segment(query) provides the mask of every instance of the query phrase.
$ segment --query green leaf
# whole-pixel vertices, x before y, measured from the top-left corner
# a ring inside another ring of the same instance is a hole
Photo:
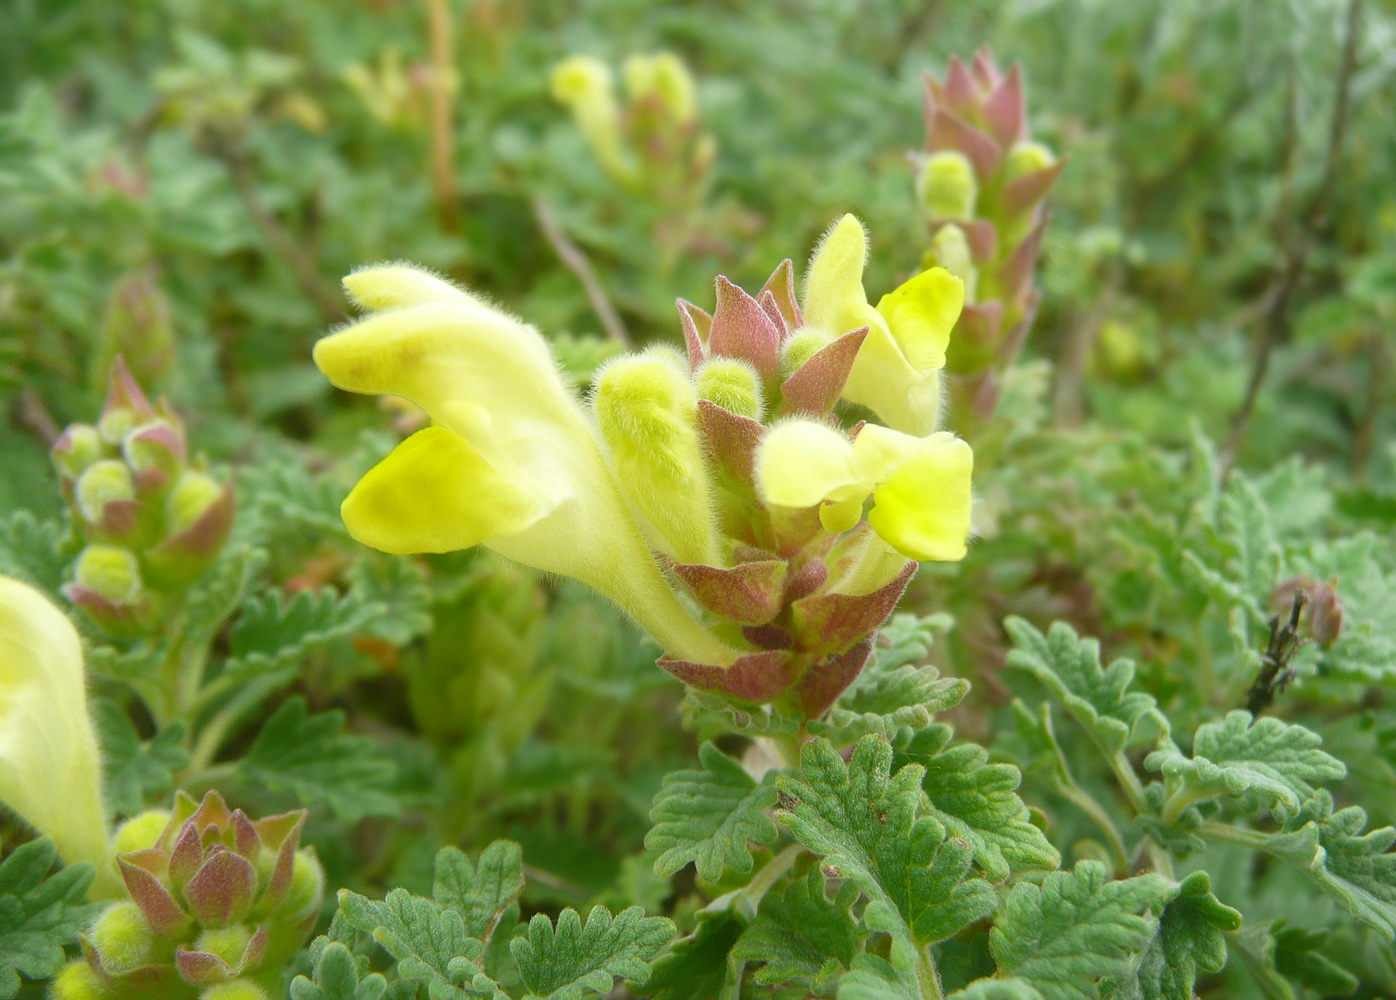
[[[169,790],[173,782],[173,773],[188,765],[190,758],[184,747],[186,729],[182,722],[174,722],[158,732],[150,741],[142,742],[136,729],[123,709],[107,700],[95,700],[92,706],[103,749],[103,786],[106,803],[116,814],[129,817],[143,810],[148,796]]]
[[[713,912],[699,911],[697,927],[693,934],[675,942],[666,953],[653,963],[652,975],[642,987],[635,987],[630,991],[661,1000],[692,1000],[699,997],[719,997],[736,979],[730,957],[732,948],[743,932],[744,924],[730,911]]]
[[[477,864],[473,865],[465,854],[455,847],[445,847],[436,856],[433,896],[442,907],[461,914],[467,935],[488,945],[496,931],[502,924],[506,939],[514,926],[503,919],[511,909],[517,921],[517,902],[524,889],[522,850],[518,844],[505,840],[496,840],[481,853]]]
[[[700,878],[711,883],[720,878],[725,865],[741,875],[751,873],[754,862],[747,845],[750,841],[766,847],[776,842],[779,830],[765,811],[776,804],[776,792],[771,779],[757,784],[738,764],[707,741],[698,749],[702,769],[667,773],[653,803],[649,816],[654,825],[645,838],[646,849],[665,852],[655,861],[655,871],[666,878],[693,861]]]
[[[220,631],[246,601],[248,592],[268,562],[267,550],[245,545],[227,545],[212,566],[191,588],[185,601],[184,612],[192,627],[205,635],[211,635]]]
[[[0,865],[0,1000],[9,1000],[19,994],[22,976],[32,980],[48,979],[57,973],[67,961],[63,946],[73,944],[102,907],[83,903],[94,874],[91,864],[73,864],[51,874],[58,855],[50,839],[42,838],[17,847]]]
[[[290,985],[291,1000],[379,1000],[387,990],[387,982],[381,974],[373,973],[361,978],[354,955],[342,942],[329,942],[320,952],[315,966],[313,980],[299,974]]]
[[[1083,726],[1105,753],[1112,755],[1122,750],[1147,718],[1161,732],[1168,732],[1167,720],[1158,712],[1154,698],[1146,693],[1129,690],[1136,672],[1133,661],[1118,659],[1107,668],[1102,668],[1098,640],[1080,638],[1070,626],[1062,622],[1054,623],[1045,637],[1029,623],[1019,617],[1009,617],[1004,623],[1016,646],[1007,656],[1007,664],[1032,674]]]
[[[1324,676],[1387,684],[1396,681],[1396,573],[1384,573],[1378,553],[1390,543],[1369,533],[1352,538],[1314,544],[1309,553],[1296,559],[1296,570],[1311,579],[1334,584],[1339,594],[1343,617],[1342,629],[1334,645],[1322,652],[1321,667]]]
[[[836,1000],[922,1000],[924,993],[913,975],[899,970],[886,960],[872,954],[863,954],[855,957],[853,970],[840,980]]]
[[[1146,767],[1163,774],[1172,805],[1172,818],[1176,818],[1179,805],[1225,795],[1237,796],[1253,791],[1293,811],[1313,794],[1316,785],[1341,779],[1347,774],[1344,764],[1320,749],[1322,737],[1302,726],[1266,716],[1253,720],[1249,712],[1238,710],[1229,713],[1224,719],[1202,725],[1195,734],[1192,758],[1185,756],[1170,740],[1146,758]],[[1170,818],[1170,806],[1164,805],[1165,819]]]
[[[287,700],[267,722],[237,769],[241,778],[277,790],[291,791],[303,805],[327,804],[339,818],[352,823],[366,816],[397,816],[400,807],[385,790],[396,776],[396,765],[384,749],[372,738],[342,734],[346,716],[337,710],[309,717],[304,699],[298,696]]]
[[[1009,894],[990,934],[990,946],[1001,973],[1025,980],[1047,1000],[1099,1000],[1098,980],[1121,976],[1129,973],[1131,957],[1143,952],[1154,937],[1158,922],[1152,911],[1167,897],[1170,886],[1154,873],[1120,881],[1108,881],[1106,866],[1095,861],[1080,861],[1073,872],[1049,873],[1040,886],[1020,881]]]
[[[366,601],[357,592],[341,596],[332,588],[326,587],[318,591],[304,590],[289,596],[278,589],[253,597],[246,602],[231,638],[231,654],[224,667],[226,676],[251,676],[284,673],[294,676],[294,671],[307,655],[363,630],[385,613],[386,605]]]
[[[530,995],[545,1000],[579,1000],[585,993],[608,994],[617,977],[643,984],[650,977],[649,961],[672,939],[675,925],[665,917],[646,917],[641,906],[631,907],[614,916],[604,906],[593,907],[584,926],[576,910],[567,907],[558,917],[556,928],[544,914],[537,914],[530,920],[526,937],[517,937],[510,942],[512,955]]]
[[[803,723],[801,719],[781,713],[772,706],[744,709],[714,695],[690,689],[681,708],[686,729],[707,729],[716,728],[751,738],[794,734],[799,732]]]
[[[1012,764],[989,764],[987,751],[973,742],[946,748],[954,733],[949,726],[936,725],[917,733],[904,755],[925,769],[922,787],[929,801],[929,813],[946,826],[949,835],[969,843],[977,866],[991,882],[1002,882],[1012,874],[1026,869],[1056,869],[1060,864],[1060,856],[1041,830],[1031,822],[1028,809],[1016,792],[1023,776]]]
[[[430,610],[433,595],[426,582],[425,571],[418,563],[405,557],[383,557],[359,561],[349,575],[353,591],[379,612],[376,616],[371,616],[360,626],[362,631],[396,646],[402,646],[432,630],[433,620]]]
[[[915,732],[931,724],[935,714],[958,705],[970,688],[968,682],[957,678],[941,678],[936,668],[916,665],[928,655],[934,635],[949,628],[948,616],[937,616],[923,620],[909,614],[899,614],[880,632],[879,641],[890,641],[890,649],[876,649],[874,657],[851,686],[822,718],[809,723],[809,732],[825,737],[839,747],[851,745],[865,735],[877,733],[897,746],[904,746]]]
[[[990,884],[980,879],[967,879],[973,853],[965,841],[947,840],[945,827],[932,816],[917,817],[924,769],[910,763],[891,776],[892,747],[885,739],[872,734],[859,741],[847,766],[830,742],[818,738],[804,745],[799,775],[777,779],[783,810],[776,815],[807,847],[824,860],[825,873],[850,880],[870,899],[863,918],[870,928],[893,935],[892,963],[904,973],[923,964],[925,946],[947,938],[993,912],[997,900]]]
[[[61,522],[49,520],[39,521],[30,510],[19,509],[0,517],[0,573],[21,579],[51,594],[56,593],[63,583],[69,565],[77,555],[80,545],[74,535]]]
[[[403,978],[424,983],[433,998],[453,998],[477,995],[504,996],[475,963],[485,949],[483,943],[467,936],[462,915],[431,900],[415,896],[402,889],[394,889],[380,902],[341,889],[339,896],[340,913],[351,927],[369,934],[397,961],[398,974]]]
[[[1396,855],[1389,852],[1396,839],[1396,828],[1386,827],[1366,832],[1367,813],[1358,806],[1335,811],[1332,795],[1326,790],[1320,790],[1288,821],[1285,832],[1270,838],[1267,850],[1289,860],[1307,874],[1320,889],[1337,899],[1352,915],[1390,940],[1396,940]]]
[[[1354,992],[1360,984],[1356,976],[1327,957],[1325,953],[1330,936],[1328,930],[1310,930],[1298,927],[1287,927],[1280,921],[1271,928],[1273,962],[1278,972],[1323,996],[1345,996]]]
[[[1208,873],[1198,870],[1175,886],[1159,920],[1157,932],[1132,973],[1116,984],[1110,995],[1113,1000],[1192,1000],[1198,971],[1218,972],[1226,965],[1228,955],[1226,933],[1238,931],[1242,914],[1220,902],[1212,893]]]
[[[763,899],[757,916],[732,951],[738,961],[766,963],[754,975],[755,982],[761,985],[793,984],[818,991],[851,965],[859,944],[856,920],[849,911],[859,895],[859,888],[851,882],[845,882],[832,902],[826,898],[825,879],[817,867],[803,879],[790,882],[782,889],[769,892]]]
[[[1262,607],[1280,577],[1283,555],[1277,539],[1269,508],[1254,484],[1240,470],[1233,470],[1221,502],[1220,535],[1225,555],[1224,567],[1228,578],[1238,584],[1244,593],[1253,599]]]
[[[947,1000],[1042,1000],[1042,994],[1022,979],[1012,978],[1010,979],[985,979],[974,982],[964,989],[951,995]]]

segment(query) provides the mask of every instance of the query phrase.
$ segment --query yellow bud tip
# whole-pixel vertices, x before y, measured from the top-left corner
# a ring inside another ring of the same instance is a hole
[[[269,1000],[267,993],[258,985],[248,980],[240,979],[212,986],[199,994],[199,1000]]]
[[[124,463],[112,458],[94,463],[78,479],[75,493],[78,507],[84,518],[91,523],[99,523],[102,519],[105,506],[108,502],[135,499],[135,489],[130,470]]]
[[[94,544],[86,547],[81,554],[75,568],[74,578],[76,583],[90,590],[113,605],[122,606],[138,603],[143,587],[138,559],[130,550],[112,545]]]
[[[194,944],[194,950],[215,955],[234,967],[238,966],[253,935],[252,929],[243,924],[235,924],[224,928],[206,929],[199,935]]]
[[[180,478],[167,499],[167,528],[171,535],[178,534],[196,523],[210,507],[222,498],[225,488],[207,474],[189,470]]]
[[[122,975],[150,963],[157,943],[156,935],[135,902],[121,902],[113,905],[101,916],[90,932],[90,939],[101,960],[103,968],[114,975]]]
[[[313,848],[301,848],[294,856],[291,882],[281,906],[281,913],[297,916],[319,910],[323,897],[325,878],[324,873]]]
[[[934,153],[926,159],[917,183],[919,200],[926,213],[933,219],[966,219],[973,216],[978,190],[973,167],[965,154],[947,150]]]
[[[150,810],[141,813],[127,821],[117,830],[113,842],[113,853],[119,855],[153,848],[170,820],[170,812],[163,810]]]
[[[714,357],[701,367],[696,376],[698,394],[701,399],[710,401],[737,415],[760,421],[764,413],[764,403],[759,375],[751,364],[741,359]]]
[[[781,345],[780,364],[780,375],[783,380],[790,377],[812,357],[830,343],[830,337],[824,331],[810,327],[801,327],[793,332]]]
[[[972,290],[977,280],[977,270],[974,265],[971,250],[964,230],[957,225],[947,224],[940,227],[933,238],[931,246],[931,256],[933,263],[943,268],[963,282],[966,287],[966,299],[973,300]]]
[[[427,302],[455,302],[480,303],[479,299],[426,269],[406,262],[361,268],[341,280],[345,291],[357,306],[363,310],[374,311]]]
[[[557,64],[550,75],[550,93],[556,101],[569,106],[583,101],[609,97],[612,85],[611,71],[606,64],[595,58],[586,56],[572,56]]]
[[[83,959],[78,959],[65,966],[52,981],[48,993],[50,1000],[105,1000],[111,995],[99,974]]]
[[[1024,141],[1017,144],[1010,150],[1005,159],[1005,168],[1006,176],[1009,181],[1047,167],[1055,162],[1054,154],[1045,146],[1033,141]]]
[[[642,100],[652,94],[657,97],[672,120],[680,124],[692,121],[696,116],[696,106],[694,81],[685,64],[674,53],[662,52],[653,56],[635,55],[628,57],[622,70],[627,92],[633,100]]]
[[[105,449],[103,440],[96,427],[85,424],[73,424],[66,429],[55,448],[52,455],[55,466],[59,472],[70,478],[77,478],[90,466],[101,458]]]

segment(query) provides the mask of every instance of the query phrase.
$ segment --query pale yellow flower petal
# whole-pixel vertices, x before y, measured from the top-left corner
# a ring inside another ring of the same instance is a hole
[[[965,296],[964,283],[945,269],[937,267],[920,273],[880,300],[877,310],[887,322],[893,338],[912,367],[921,374],[942,368],[952,329],[962,310]]]
[[[342,283],[349,296],[361,309],[372,311],[437,301],[481,304],[480,300],[454,285],[424,269],[407,264],[389,264],[362,268],[345,277]]]
[[[848,490],[860,483],[850,463],[852,445],[842,433],[825,424],[810,420],[797,419],[783,422],[771,428],[765,435],[756,458],[756,472],[763,499],[776,506],[807,509],[828,499],[848,499]],[[870,485],[862,490],[863,497],[869,491]]]
[[[902,461],[888,479],[878,486],[874,494],[875,505],[869,514],[869,522],[879,535],[900,552],[918,560],[954,561],[964,558],[970,529],[973,454],[968,444],[950,434],[943,433],[930,436],[914,454]]]
[[[881,326],[880,316],[868,303],[862,282],[868,251],[868,238],[862,223],[851,214],[847,214],[826,232],[812,256],[806,277],[803,310],[806,323],[838,336],[864,326]]]

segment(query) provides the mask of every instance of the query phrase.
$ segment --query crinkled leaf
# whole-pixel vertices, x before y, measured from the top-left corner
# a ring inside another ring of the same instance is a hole
[[[781,713],[769,705],[745,709],[714,695],[691,688],[681,706],[686,728],[708,728],[716,726],[733,733],[749,737],[788,735],[801,731],[802,719]]]
[[[74,535],[61,522],[50,520],[39,521],[30,510],[18,509],[0,517],[0,573],[20,579],[50,593],[56,592],[64,581],[67,568],[76,555],[79,545]]]
[[[850,966],[858,949],[857,923],[850,910],[860,891],[853,882],[845,882],[832,902],[827,899],[824,876],[814,867],[805,878],[792,881],[782,889],[770,892],[763,899],[756,918],[743,934],[732,951],[739,961],[765,963],[753,976],[760,985],[792,984],[817,989],[837,976]]]
[[[319,952],[312,979],[299,974],[290,985],[291,1000],[379,1000],[387,990],[387,982],[381,974],[374,973],[361,977],[354,955],[342,942],[330,942]]]
[[[1351,538],[1314,544],[1309,553],[1296,558],[1296,571],[1314,580],[1334,584],[1339,595],[1343,618],[1342,630],[1333,646],[1322,652],[1321,667],[1325,676],[1388,684],[1396,680],[1396,573],[1384,573],[1376,550],[1386,542],[1369,533]]]
[[[990,946],[1001,973],[1024,979],[1047,1000],[1099,1000],[1099,980],[1128,974],[1131,958],[1143,952],[1153,939],[1158,923],[1153,911],[1167,896],[1170,886],[1154,873],[1120,881],[1109,881],[1104,864],[1081,860],[1073,871],[1049,873],[1040,886],[1020,881],[1010,892],[990,932]]]
[[[433,625],[430,609],[432,594],[426,582],[424,570],[419,564],[405,557],[383,557],[361,561],[349,575],[353,591],[379,612],[362,623],[361,630],[395,646],[401,646],[430,631]]]
[[[167,791],[173,782],[173,773],[186,766],[191,758],[183,746],[186,730],[182,722],[174,722],[159,731],[151,740],[143,742],[126,712],[112,702],[98,699],[91,705],[102,744],[104,795],[107,805],[119,815],[132,816],[144,809],[148,795]]]
[[[965,840],[972,849],[976,866],[993,882],[1003,882],[1013,873],[1027,869],[1056,869],[1060,864],[1060,856],[1039,828],[1031,822],[1027,806],[1016,793],[1023,777],[1015,765],[989,763],[987,751],[973,742],[947,747],[953,733],[949,726],[937,725],[918,732],[905,752],[907,758],[926,769],[921,787],[929,800],[929,813],[946,826],[949,836]]]
[[[1271,928],[1272,950],[1273,961],[1278,972],[1323,996],[1345,996],[1355,992],[1360,981],[1351,972],[1334,962],[1325,954],[1330,936],[1328,930],[1313,930],[1297,927],[1285,927],[1281,921]]]
[[[826,873],[852,881],[870,899],[863,918],[870,928],[893,935],[892,963],[903,972],[915,967],[925,946],[950,936],[992,912],[997,902],[992,887],[984,880],[967,878],[972,862],[972,850],[963,840],[947,840],[944,826],[932,816],[917,816],[924,770],[912,763],[891,774],[892,747],[885,739],[872,734],[859,741],[847,766],[829,741],[815,738],[804,746],[799,774],[778,779],[783,810],[777,816],[805,846],[823,859]]]
[[[1165,907],[1153,939],[1131,973],[1116,983],[1108,995],[1114,1000],[1192,1000],[1198,971],[1218,972],[1225,966],[1228,954],[1225,933],[1239,930],[1242,914],[1220,902],[1212,893],[1207,872],[1199,871],[1191,874],[1171,890],[1175,894]]]
[[[527,934],[511,940],[510,949],[529,994],[542,1000],[578,1000],[586,993],[609,993],[617,977],[643,984],[650,977],[650,961],[673,938],[674,924],[665,917],[646,917],[642,908],[635,905],[614,916],[603,906],[595,906],[583,924],[577,911],[568,907],[559,915],[556,926],[543,914],[536,914],[529,923]]]
[[[101,906],[84,904],[85,894],[95,875],[90,864],[74,864],[52,873],[58,855],[51,841],[43,837],[16,848],[0,865],[0,999],[9,1000],[17,995],[21,987],[21,975],[33,981],[53,977],[66,962],[64,947],[75,942],[79,933],[87,928]]]
[[[863,954],[855,957],[853,970],[840,980],[836,1000],[922,1000],[923,993],[914,976],[898,969],[884,959],[870,954]]]
[[[1024,980],[1013,978],[1008,979],[985,979],[974,982],[964,989],[951,995],[947,1000],[1042,1000],[1042,995]]]
[[[1118,659],[1107,668],[1102,668],[1098,641],[1092,638],[1082,638],[1065,622],[1055,622],[1045,636],[1023,619],[1011,616],[1004,623],[1016,647],[1007,654],[1007,664],[1029,672],[1059,701],[1064,705],[1108,755],[1120,751],[1147,719],[1160,733],[1168,730],[1167,720],[1157,710],[1154,698],[1147,693],[1130,690],[1136,669],[1133,661]]]
[[[298,696],[287,700],[265,724],[238,768],[239,775],[247,781],[290,792],[304,805],[326,804],[341,818],[352,823],[366,816],[395,816],[400,811],[397,801],[385,791],[398,773],[392,758],[378,742],[368,737],[343,734],[345,715],[337,710],[309,716],[304,698]]]
[[[466,933],[488,945],[497,929],[502,929],[507,937],[513,926],[505,918],[511,910],[517,919],[517,902],[525,887],[521,846],[511,841],[497,840],[488,846],[473,865],[465,854],[455,847],[446,847],[436,854],[433,896],[438,904],[459,914],[464,921]]]
[[[230,677],[257,676],[293,671],[307,655],[367,628],[387,612],[386,605],[365,600],[357,591],[341,596],[332,588],[303,590],[289,596],[283,591],[275,590],[250,598],[243,607],[241,616],[232,633],[231,654],[223,670]]]
[[[744,924],[731,910],[719,912],[699,911],[697,929],[689,936],[675,942],[667,952],[653,963],[651,976],[643,986],[633,987],[632,992],[653,997],[657,1000],[691,1000],[698,997],[717,997],[736,980],[730,953],[743,932]]]
[[[750,874],[754,863],[747,844],[772,845],[779,835],[775,824],[765,811],[776,804],[776,793],[772,779],[757,783],[740,766],[711,743],[704,743],[698,751],[702,769],[671,772],[664,777],[661,789],[656,793],[649,818],[655,824],[644,840],[648,850],[665,852],[655,861],[655,871],[666,878],[693,861],[700,878],[711,883],[721,877],[725,865],[740,874]]]

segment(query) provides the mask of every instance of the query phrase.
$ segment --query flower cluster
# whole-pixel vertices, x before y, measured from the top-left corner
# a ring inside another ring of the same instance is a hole
[[[946,268],[965,282],[966,301],[947,360],[947,371],[967,377],[980,411],[991,409],[996,392],[996,374],[1012,357],[1025,337],[1038,301],[1032,280],[1046,225],[1041,202],[1066,163],[1029,137],[1021,71],[1016,64],[1004,75],[986,49],[976,53],[969,68],[952,56],[944,82],[925,75],[926,152],[916,155],[918,204],[933,233],[925,263]]]
[[[97,425],[77,423],[68,427],[53,447],[52,456],[74,524],[87,544],[76,564],[73,581],[64,588],[65,595],[113,634],[146,631],[160,618],[166,594],[188,585],[205,571],[226,540],[235,513],[231,483],[219,484],[198,461],[189,460],[183,424],[164,400],[152,406],[119,357],[113,367],[108,398]]]
[[[353,392],[404,396],[428,412],[434,425],[414,434],[361,480],[342,506],[346,526],[359,541],[391,553],[441,552],[483,544],[520,563],[580,580],[616,602],[665,647],[663,666],[690,684],[748,703],[776,702],[808,717],[818,716],[857,675],[870,653],[872,635],[896,604],[921,560],[960,560],[970,528],[970,446],[937,427],[940,370],[963,296],[962,282],[940,267],[924,272],[871,306],[861,285],[868,240],[860,222],[847,215],[829,231],[810,264],[803,299],[796,299],[793,266],[785,260],[755,296],[718,277],[714,312],[679,302],[687,353],[660,346],[617,358],[597,374],[589,414],[565,386],[544,340],[535,330],[446,282],[402,265],[369,268],[346,278],[346,288],[369,315],[318,342],[315,361],[336,385]],[[860,407],[879,420],[845,427],[839,418]]]
[[[626,103],[617,100],[611,68],[593,57],[573,56],[560,62],[552,72],[550,86],[553,98],[568,108],[603,169],[614,181],[628,187],[664,193],[693,187],[710,169],[717,150],[713,138],[700,130],[693,78],[684,63],[672,53],[663,52],[652,55],[630,55],[622,67]]]
[[[325,876],[312,849],[297,849],[306,810],[250,821],[241,810],[230,811],[217,792],[209,792],[201,803],[180,792],[172,814],[154,810],[131,819],[116,835],[117,860],[130,898],[111,905],[82,938],[83,957],[70,964],[54,982],[54,997],[64,1000],[261,1000],[280,992],[283,966],[301,946],[320,914]]]

